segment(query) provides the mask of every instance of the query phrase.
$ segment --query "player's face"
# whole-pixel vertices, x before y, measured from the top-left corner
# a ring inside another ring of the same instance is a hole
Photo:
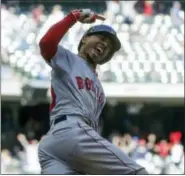
[[[107,36],[99,34],[94,34],[96,35],[87,36],[84,48],[85,56],[86,54],[87,58],[91,60],[91,62],[95,63],[96,64],[101,64],[107,57],[112,51],[112,46],[113,48],[111,41]]]

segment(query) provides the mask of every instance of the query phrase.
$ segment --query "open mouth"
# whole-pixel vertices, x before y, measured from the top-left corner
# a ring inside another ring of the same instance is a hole
[[[101,56],[103,54],[104,50],[100,47],[97,47],[94,49],[97,55]]]

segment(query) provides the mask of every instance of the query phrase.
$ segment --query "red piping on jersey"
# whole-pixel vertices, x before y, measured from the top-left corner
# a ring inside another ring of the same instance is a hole
[[[50,107],[50,111],[53,109],[56,104],[56,95],[52,86],[50,91],[51,91],[52,104],[51,102]]]
[[[57,47],[59,43],[63,37],[70,28],[71,27],[75,24],[77,20],[74,14],[73,13],[69,13],[64,19],[53,25],[43,37],[40,41],[39,43],[41,54],[47,61],[50,61],[52,57],[54,57],[57,51]]]

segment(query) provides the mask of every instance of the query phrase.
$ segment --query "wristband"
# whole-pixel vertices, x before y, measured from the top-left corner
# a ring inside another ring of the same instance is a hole
[[[71,12],[74,17],[75,17],[75,18],[77,22],[80,16],[80,11],[76,9],[74,10],[71,11]]]

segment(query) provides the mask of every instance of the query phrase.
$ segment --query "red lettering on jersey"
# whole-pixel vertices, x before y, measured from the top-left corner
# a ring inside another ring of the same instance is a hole
[[[53,109],[56,104],[56,95],[53,88],[51,86],[51,91],[50,89],[51,93],[51,97],[52,101],[50,105],[50,111]]]
[[[83,89],[84,88],[83,79],[80,77],[76,77],[77,84],[79,89]]]
[[[85,81],[86,89],[89,90],[91,89],[91,80],[89,78],[85,78]]]
[[[91,89],[95,94],[95,90],[94,83],[91,79]]]
[[[98,99],[98,102],[100,103],[104,102],[103,101],[104,96],[103,93],[101,93]]]
[[[98,86],[97,85],[95,89],[95,86],[93,80],[91,80],[87,77],[84,79],[83,79],[79,76],[76,77],[77,84],[79,89],[83,89],[86,88],[86,90],[91,90],[95,93],[98,100],[98,103],[101,104],[103,102],[104,98],[104,94],[100,92],[100,90]]]

